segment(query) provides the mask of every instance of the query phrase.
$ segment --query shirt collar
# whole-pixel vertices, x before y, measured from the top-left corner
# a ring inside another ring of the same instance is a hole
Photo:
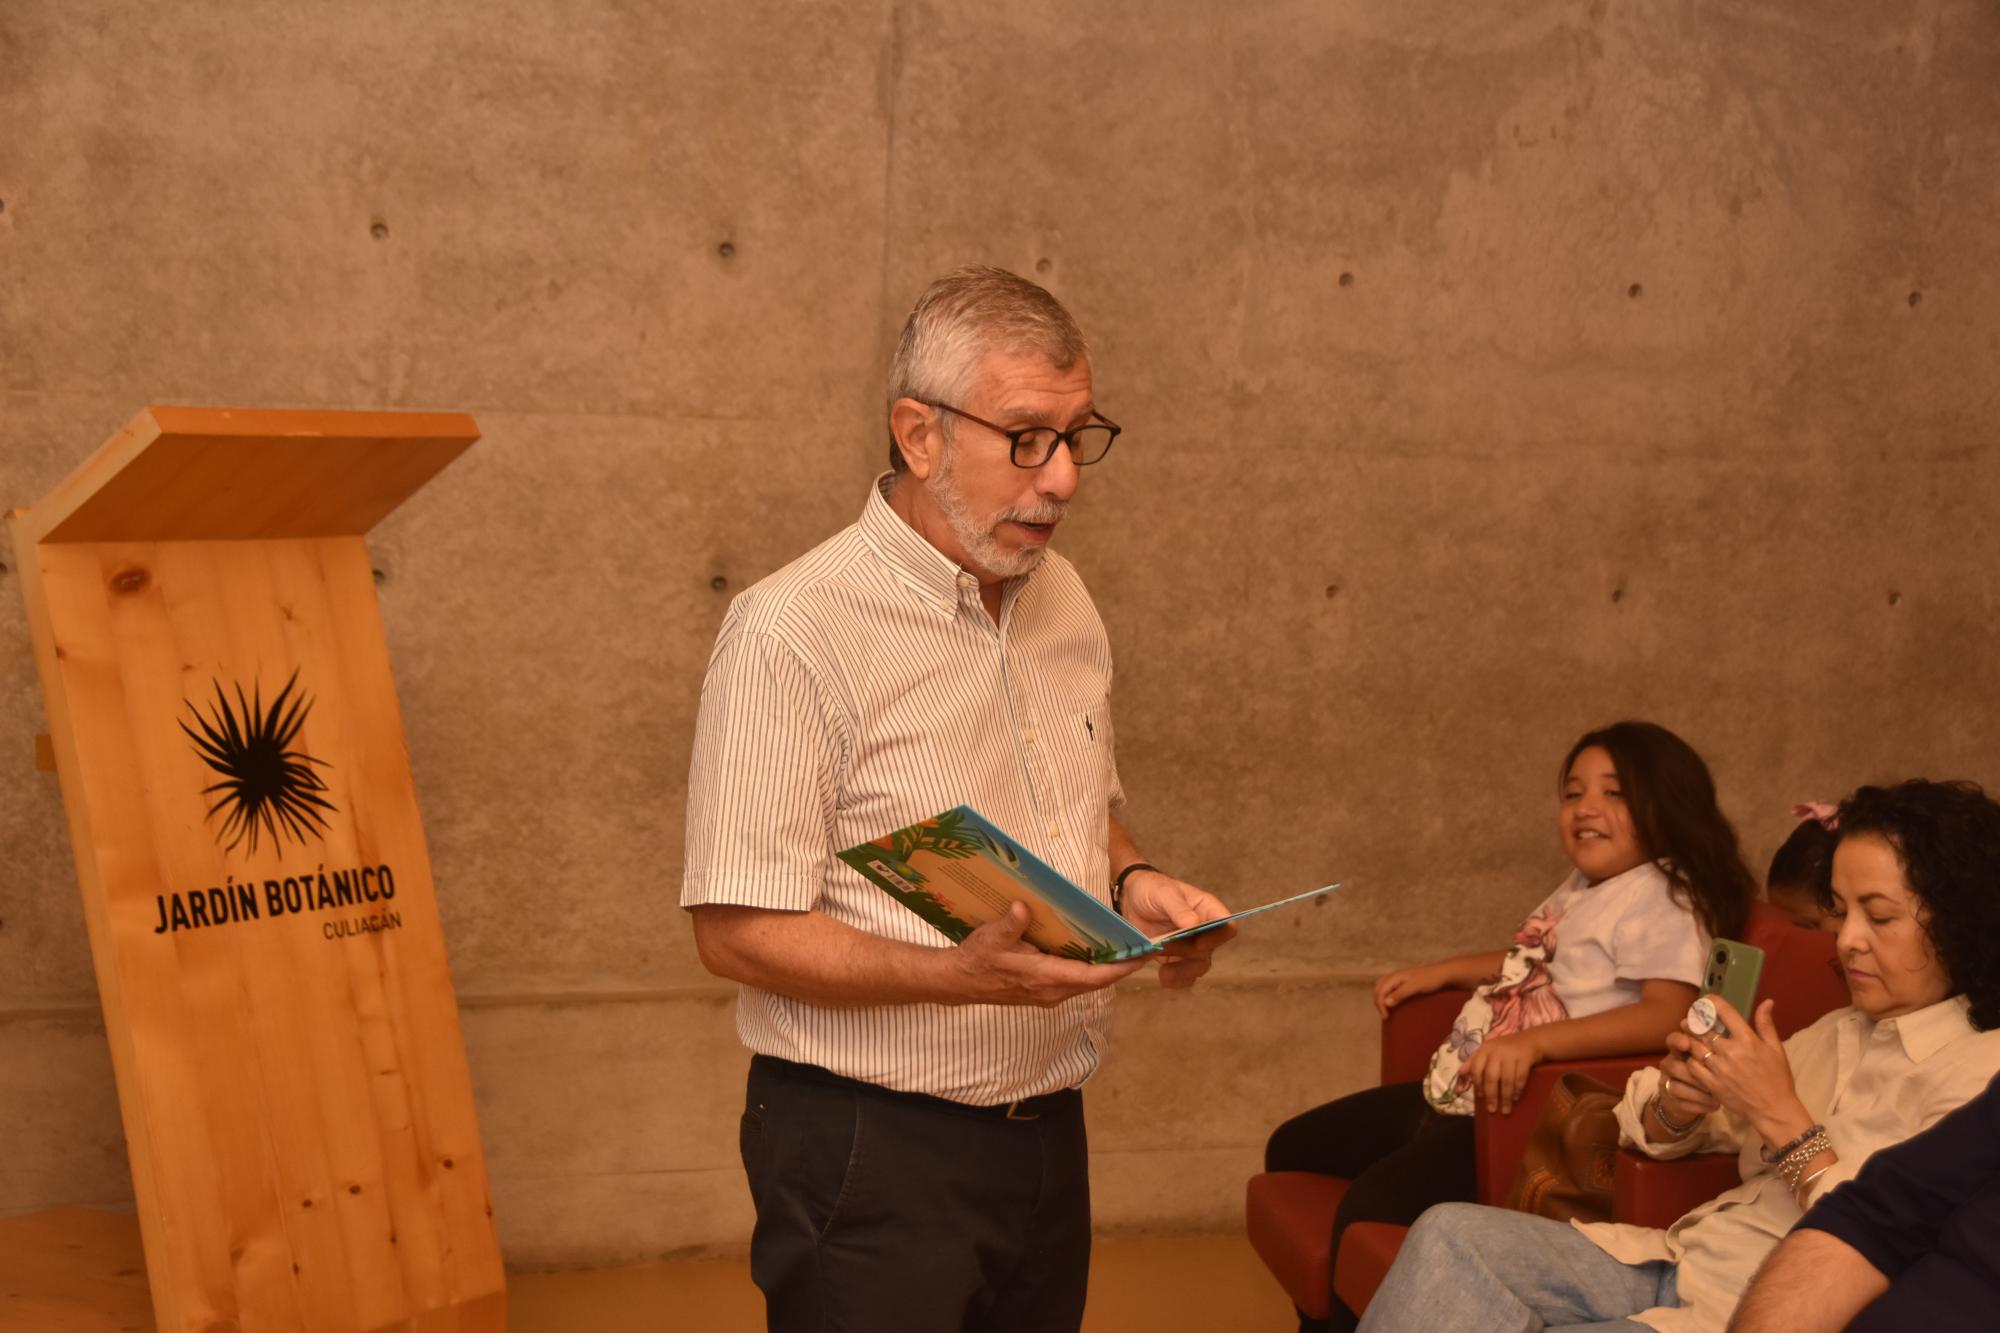
[[[1608,888],[1631,880],[1657,877],[1667,881],[1666,860],[1646,862],[1604,880],[1593,886],[1581,870],[1573,868],[1559,885],[1552,899],[1566,891],[1581,892]]]
[[[1883,1020],[1874,1026],[1894,1030],[1911,1062],[1920,1064],[1955,1039],[1975,1032],[1969,1018],[1970,999],[1962,993],[1908,1014]]]
[[[863,538],[888,567],[919,599],[942,615],[950,618],[968,595],[976,604],[978,596],[978,580],[921,536],[889,504],[887,496],[898,475],[892,471],[878,475],[870,490],[859,525]],[[1006,580],[1002,586],[1002,608],[1009,607],[1033,576],[1033,571],[1026,575]]]

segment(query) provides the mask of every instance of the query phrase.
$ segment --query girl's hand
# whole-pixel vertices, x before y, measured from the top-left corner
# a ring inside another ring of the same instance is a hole
[[[1523,1091],[1533,1068],[1543,1057],[1534,1029],[1485,1040],[1461,1069],[1461,1075],[1469,1080],[1478,1100],[1489,1113],[1509,1114]]]
[[[1376,982],[1373,989],[1373,999],[1379,1018],[1386,1019],[1390,1010],[1403,1001],[1441,989],[1448,980],[1436,964],[1402,968],[1385,975]]]
[[[1710,996],[1730,1035],[1695,1038],[1673,1033],[1668,1040],[1682,1055],[1691,1080],[1719,1103],[1745,1117],[1769,1146],[1783,1144],[1812,1125],[1813,1119],[1797,1096],[1792,1071],[1771,1016],[1776,1002],[1767,1000],[1757,1007],[1754,1026],[1719,996]]]

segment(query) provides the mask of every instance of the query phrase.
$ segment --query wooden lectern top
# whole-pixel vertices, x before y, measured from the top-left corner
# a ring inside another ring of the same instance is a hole
[[[271,539],[363,535],[478,439],[478,427],[467,414],[198,408],[153,406],[134,417],[52,493],[16,520],[27,523],[26,540],[36,543]]]

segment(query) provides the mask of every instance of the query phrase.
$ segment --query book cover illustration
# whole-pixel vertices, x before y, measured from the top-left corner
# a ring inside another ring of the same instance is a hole
[[[933,817],[837,853],[840,859],[953,941],[962,942],[974,929],[1004,915],[1013,901],[1025,903],[1031,916],[1023,937],[1046,953],[1090,962],[1115,962],[1157,951],[1166,943],[1339,888],[1335,884],[1152,939],[1051,867],[972,808],[962,804]]]

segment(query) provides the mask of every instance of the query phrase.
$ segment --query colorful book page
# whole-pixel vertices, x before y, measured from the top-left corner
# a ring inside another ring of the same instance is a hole
[[[1250,916],[1326,894],[1341,886],[1332,884],[1151,939],[967,805],[959,805],[934,817],[837,853],[840,859],[953,941],[959,944],[974,930],[1006,914],[1011,902],[1023,902],[1031,914],[1024,938],[1048,954],[1094,962],[1119,961],[1157,951],[1168,942],[1204,933]]]

